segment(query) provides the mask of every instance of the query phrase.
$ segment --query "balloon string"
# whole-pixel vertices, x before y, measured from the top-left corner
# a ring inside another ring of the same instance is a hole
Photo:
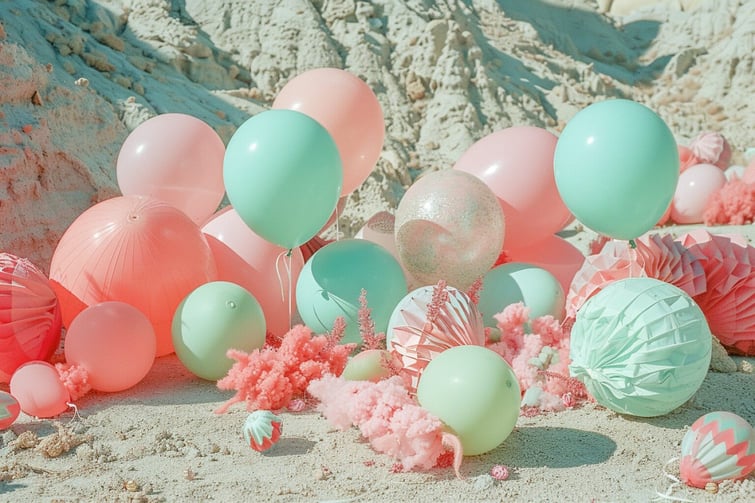
[[[69,421],[69,424],[74,421],[78,419],[80,420],[81,418],[78,408],[74,403],[70,402],[66,402],[66,404],[69,408],[73,409],[74,413],[72,417]]]
[[[281,294],[281,300],[283,303],[286,299],[285,294],[285,289],[282,276],[280,263],[281,259],[285,256],[290,256],[291,250],[289,249],[288,251],[284,251],[279,254],[276,259],[275,264],[276,273],[279,285],[279,290]]]
[[[290,331],[292,327],[292,286],[292,257],[293,249],[289,249],[282,252],[277,256],[275,264],[276,273],[281,294],[281,302],[287,302],[289,327]],[[288,296],[286,299],[286,293],[281,271],[281,258],[283,258],[283,265],[287,276],[288,292]]]
[[[288,280],[288,310],[289,332],[292,328],[292,288],[292,254],[290,249],[284,261],[286,272]]]
[[[658,501],[662,500],[689,503],[693,501],[688,499],[674,496],[672,494],[674,490],[682,484],[681,480],[675,476],[669,473],[666,469],[668,465],[678,460],[678,457],[674,457],[665,463],[663,470],[664,476],[673,482],[667,489],[665,493],[656,492],[657,498],[653,501]]]

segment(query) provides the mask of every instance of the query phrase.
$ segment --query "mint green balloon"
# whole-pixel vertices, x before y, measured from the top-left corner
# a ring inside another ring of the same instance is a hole
[[[478,303],[478,307],[483,316],[485,327],[497,327],[497,322],[493,316],[502,311],[507,306],[521,301],[529,310],[530,319],[550,315],[559,320],[564,318],[565,295],[560,283],[550,272],[540,267],[520,262],[509,262],[493,268],[483,276],[483,284]]]
[[[656,113],[643,105],[632,101],[618,99],[595,103],[578,112],[567,124],[557,142],[554,157],[554,172],[557,188],[565,204],[577,219],[592,230],[617,239],[634,239],[651,229],[664,214],[674,196],[679,175],[679,159],[676,141],[667,125]]]
[[[343,181],[342,163],[336,144],[327,130],[315,120],[302,113],[290,110],[267,110],[252,117],[242,124],[233,135],[226,149],[223,168],[224,182],[229,201],[245,223],[259,236],[284,248],[291,249],[306,242],[319,232],[335,210]]]
[[[199,377],[209,380],[217,380],[225,376],[234,362],[225,355],[229,348],[250,352],[261,347],[265,344],[266,326],[263,311],[257,300],[245,289],[237,284],[221,281],[217,281],[204,284],[192,291],[181,303],[175,312],[172,324],[172,337],[176,355],[186,368]]]
[[[514,429],[519,413],[521,398],[520,388],[514,372],[504,359],[493,351],[482,346],[466,345],[447,349],[432,359],[421,374],[417,389],[417,397],[421,406],[439,418],[461,441],[464,455],[476,455],[491,451],[503,442]]]
[[[629,278],[612,282],[588,300],[579,311],[571,332],[570,345],[570,373],[585,384],[589,392],[601,405],[620,413],[642,417],[654,417],[669,413],[689,400],[699,388],[707,374],[711,358],[712,338],[705,316],[694,300],[677,286],[652,278]]]
[[[346,239],[330,243],[317,251],[305,264],[298,278],[296,288],[296,301],[299,314],[303,322],[317,334],[331,331],[336,318],[342,316],[348,324],[342,343],[361,342],[358,323],[359,299],[362,289],[366,290],[368,303],[376,333],[385,332],[394,307],[407,294],[407,284],[402,268],[392,254],[379,245],[363,239]]]

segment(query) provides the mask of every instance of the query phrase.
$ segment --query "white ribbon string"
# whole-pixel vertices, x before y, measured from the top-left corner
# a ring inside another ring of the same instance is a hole
[[[667,489],[665,493],[656,492],[657,497],[653,501],[658,501],[662,500],[679,502],[692,503],[692,500],[671,495],[675,489],[683,484],[681,480],[667,471],[668,465],[680,459],[677,457],[672,458],[664,464],[663,470],[664,476],[673,482]]]
[[[292,315],[292,264],[292,249],[282,252],[276,257],[275,268],[281,294],[281,301],[285,302],[287,301],[288,312],[289,330],[291,329]],[[281,258],[283,258],[283,264],[287,278],[288,292],[288,296],[286,297],[285,288],[280,267],[281,263]]]

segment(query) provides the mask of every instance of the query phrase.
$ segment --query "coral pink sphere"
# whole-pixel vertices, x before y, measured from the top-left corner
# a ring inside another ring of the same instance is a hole
[[[723,171],[715,165],[709,164],[698,164],[689,168],[680,175],[672,203],[671,212],[671,219],[678,224],[691,224],[703,222],[706,206],[713,195],[726,184],[726,177]]]

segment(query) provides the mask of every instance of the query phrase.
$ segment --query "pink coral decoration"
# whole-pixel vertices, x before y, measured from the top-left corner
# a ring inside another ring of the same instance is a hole
[[[566,303],[567,318],[573,319],[580,308],[587,300],[613,281],[633,277],[649,277],[662,280],[677,286],[693,297],[704,292],[706,288],[706,280],[704,270],[694,254],[690,253],[681,243],[675,241],[671,235],[649,234],[637,239],[635,249],[627,241],[608,241],[598,253],[588,256],[573,280],[568,293]]]
[[[441,455],[449,449],[454,450],[454,468],[458,477],[462,457],[461,446],[456,437],[444,431],[443,422],[418,405],[401,378],[397,376],[376,382],[362,381],[350,381],[330,375],[325,375],[320,379],[312,381],[307,391],[320,401],[318,409],[328,421],[336,427],[344,430],[355,425],[375,450],[393,457],[402,471],[417,469],[430,469],[436,466]]]
[[[485,345],[485,334],[482,316],[476,306],[466,294],[452,287],[447,287],[441,280],[435,288],[432,300],[428,303],[420,298],[412,298],[419,313],[425,313],[424,317],[409,309],[401,310],[402,322],[394,327],[391,342],[391,350],[401,361],[403,365],[399,373],[409,382],[410,391],[414,393],[422,372],[432,358],[441,352],[452,347],[462,345]]]
[[[721,134],[713,132],[701,132],[697,137],[693,139],[689,146],[692,154],[697,161],[695,164],[702,163],[708,163],[713,164],[722,169],[726,169],[729,165],[732,153],[729,145],[726,139]]]
[[[217,385],[220,390],[235,390],[236,394],[217,409],[215,413],[224,413],[235,403],[246,402],[247,410],[277,410],[286,407],[295,399],[303,397],[310,382],[328,373],[338,375],[343,371],[349,355],[355,348],[355,344],[338,344],[342,332],[329,335],[314,335],[308,327],[301,325],[296,325],[283,337],[279,348],[267,346],[249,353],[234,349],[228,350],[228,357],[236,361],[225,377],[218,381]]]
[[[703,216],[706,225],[743,225],[753,223],[755,219],[755,183],[749,183],[739,179],[732,179],[712,195],[708,201]]]
[[[749,245],[743,237],[711,234],[701,228],[678,237],[678,242],[684,245],[700,262],[705,273],[707,289],[693,297],[705,315],[712,332],[729,352],[751,356],[755,355],[755,247]]]

